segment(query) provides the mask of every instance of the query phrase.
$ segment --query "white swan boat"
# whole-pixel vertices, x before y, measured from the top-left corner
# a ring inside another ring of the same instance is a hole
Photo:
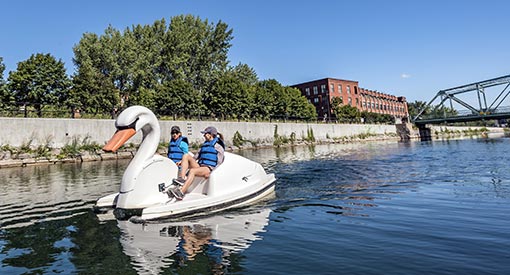
[[[139,222],[156,219],[171,219],[194,215],[205,215],[231,208],[241,207],[255,202],[274,192],[275,182],[275,175],[271,173],[267,174],[260,164],[235,154],[225,152],[224,162],[212,172],[208,178],[196,177],[182,200],[177,200],[164,192],[172,183],[172,179],[177,177],[178,169],[175,163],[166,157],[156,154],[157,147],[160,141],[160,127],[157,119],[151,110],[142,106],[132,106],[123,111],[118,117],[115,123],[117,131],[108,143],[104,146],[103,150],[114,152],[139,131],[142,131],[142,140],[138,150],[123,174],[119,192],[98,199],[94,208],[99,212],[112,208],[117,219],[126,219],[133,215],[132,221]]]

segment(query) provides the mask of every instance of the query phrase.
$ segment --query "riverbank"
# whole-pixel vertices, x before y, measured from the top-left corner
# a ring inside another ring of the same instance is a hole
[[[0,146],[0,168],[23,167],[37,165],[43,165],[102,161],[132,158],[136,153],[138,146],[133,144],[124,147],[116,153],[106,152],[101,150],[102,145],[95,142],[85,141],[81,143],[75,139],[75,142],[66,145],[60,148],[51,148],[48,144],[35,146],[30,144],[17,147],[6,145]],[[387,141],[393,141],[397,142],[401,140],[399,136],[395,133],[388,133],[378,134],[367,132],[349,136],[331,137],[327,134],[325,139],[316,139],[312,133],[307,136],[298,139],[293,135],[288,136],[276,135],[272,140],[266,140],[262,142],[259,140],[255,142],[244,138],[239,134],[235,135],[232,140],[227,142],[227,151],[234,152],[242,150],[254,150],[262,148],[304,146],[323,144],[344,143],[357,143]],[[510,130],[501,128],[471,127],[450,127],[438,126],[433,128],[433,140],[449,139],[488,137],[490,135],[510,135]],[[167,152],[167,146],[166,142],[161,142],[156,153],[165,156]],[[199,143],[193,143],[190,151],[197,152]],[[417,140],[419,137],[415,131],[412,135],[411,140]]]
[[[72,150],[67,147],[51,149],[52,148],[41,149],[41,147],[29,148],[16,148],[8,146],[4,146],[0,147],[0,169],[5,168],[33,166],[34,165],[44,165],[74,163],[123,159],[131,159],[136,153],[138,147],[132,145],[124,148],[114,153],[102,151],[99,145],[89,145],[87,146],[72,148]],[[353,143],[400,140],[396,134],[384,134],[380,135],[372,134],[363,134],[354,136],[336,138],[332,138],[325,140],[297,140],[280,136],[271,143],[254,143],[248,140],[239,140],[240,144],[227,146],[226,150],[230,152],[236,152],[242,150],[253,150],[265,148],[270,148],[314,145],[332,143]],[[161,143],[156,153],[166,157],[167,151],[166,143]],[[199,148],[195,146],[191,148],[191,152],[196,152]]]
[[[114,120],[102,119],[62,119],[40,118],[0,118],[1,129],[0,134],[0,167],[15,167],[33,165],[67,163],[90,161],[97,161],[132,157],[142,139],[142,135],[139,131],[123,148],[121,152],[115,154],[105,153],[101,149],[114,133],[116,129]],[[337,142],[350,142],[360,139],[364,140],[375,139],[397,139],[396,125],[364,124],[305,123],[275,121],[269,122],[227,121],[170,121],[160,120],[159,154],[165,155],[168,142],[170,138],[170,129],[174,126],[179,126],[182,132],[189,139],[191,149],[197,151],[203,140],[202,130],[209,126],[214,126],[220,131],[229,150],[234,151],[239,149],[288,146],[297,146],[303,144],[315,144]]]
[[[0,168],[21,167],[32,165],[71,163],[120,159],[133,157],[143,136],[139,132],[118,153],[105,153],[101,148],[108,141],[115,131],[115,120],[83,119],[18,118],[0,118],[1,129],[0,134]],[[297,146],[315,144],[363,142],[385,140],[402,140],[404,136],[410,140],[419,139],[419,132],[410,124],[388,125],[370,124],[300,123],[279,122],[207,121],[159,121],[161,135],[158,153],[165,156],[172,126],[179,126],[184,135],[189,138],[191,151],[197,151],[203,141],[202,130],[209,126],[214,126],[222,133],[228,151],[274,147]],[[431,126],[431,132],[434,138],[454,138],[464,136],[484,135],[490,133],[504,133],[504,128]]]

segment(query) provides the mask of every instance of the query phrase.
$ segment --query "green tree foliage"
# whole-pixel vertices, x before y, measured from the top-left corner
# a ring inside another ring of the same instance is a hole
[[[361,112],[355,107],[348,105],[343,105],[343,101],[341,97],[333,97],[331,101],[331,107],[333,114],[336,118],[337,120],[342,121],[355,122],[359,122],[360,116],[361,118]]]
[[[254,69],[245,64],[240,63],[234,67],[229,68],[229,71],[234,75],[242,82],[248,85],[252,86],[257,84],[259,80],[258,79],[257,75]]]
[[[252,116],[259,119],[269,119],[273,113],[273,107],[276,101],[276,97],[274,96],[271,88],[269,85],[269,81],[260,81],[254,88],[254,102],[256,103],[252,111]]]
[[[289,87],[285,87],[285,93],[287,94],[288,102],[287,114],[288,114],[290,118],[300,118],[308,120],[315,120],[317,117],[316,110],[313,104],[309,103],[306,97],[302,96],[300,91],[296,88]]]
[[[227,69],[228,61],[227,59],[228,51],[231,46],[230,42],[233,38],[232,33],[232,29],[229,29],[227,24],[220,21],[215,24],[209,24],[208,20],[203,21],[198,17],[190,15],[180,15],[172,18],[170,24],[165,47],[167,48],[164,61],[168,70],[170,77],[176,79],[184,79],[191,83],[195,89],[201,91],[210,87],[219,74],[223,72]]]
[[[343,101],[341,97],[333,97],[331,100],[331,108],[332,112],[335,117],[339,117],[337,116],[340,115],[341,111],[341,108],[343,104]]]
[[[437,118],[442,117],[448,117],[455,116],[459,113],[454,109],[450,108],[440,104],[436,105],[427,105],[427,103],[422,101],[416,101],[408,104],[408,108],[409,114],[411,119],[414,119],[418,115],[420,111],[425,110],[421,113],[420,117],[424,118],[431,117]]]
[[[218,80],[211,88],[206,97],[206,104],[211,114],[222,119],[229,118],[239,119],[242,118],[249,117],[253,104],[253,94],[249,86],[244,83],[238,78],[237,78],[232,74],[227,73]]]
[[[431,107],[426,105],[428,104],[427,103],[423,101],[416,101],[414,102],[409,102],[408,105],[408,110],[410,118],[413,119],[417,116],[420,111],[427,106],[426,110],[424,112],[425,114],[429,114],[431,111]]]
[[[45,106],[52,105],[59,105],[59,102],[67,102],[68,90],[70,86],[70,81],[65,71],[64,63],[61,60],[57,61],[54,57],[49,54],[43,54],[39,53],[31,56],[28,60],[18,63],[17,70],[10,72],[8,79],[9,87],[13,94],[16,102],[25,104],[34,107],[40,117],[42,114],[42,110]]]
[[[3,57],[0,57],[0,107],[3,107],[13,100],[13,99],[7,88],[7,85],[4,79],[4,76],[5,66],[3,63]]]
[[[69,103],[73,106],[80,108],[84,111],[96,114],[99,113],[109,113],[114,106],[119,106],[120,98],[120,93],[111,78],[112,67],[111,63],[101,44],[104,43],[96,34],[86,33],[83,36],[78,45],[74,49],[74,61],[77,68],[77,73],[73,78],[73,87],[70,93],[70,98]]]
[[[156,94],[156,109],[160,114],[171,115],[176,119],[178,117],[184,117],[189,115],[194,116],[200,115],[205,108],[201,100],[199,93],[192,86],[189,82],[179,79],[173,79],[175,80],[167,81],[158,87]]]
[[[386,114],[382,114],[364,111],[362,113],[361,111],[361,116],[364,120],[365,123],[374,124],[391,124],[395,123],[395,119],[392,115]]]
[[[109,112],[114,105],[121,107],[138,104],[142,104],[150,107],[158,105],[157,99],[163,97],[168,99],[172,95],[155,95],[154,92],[170,92],[167,88],[175,84],[165,84],[165,82],[175,80],[182,80],[191,84],[194,91],[207,91],[216,80],[227,68],[228,62],[227,58],[228,50],[231,46],[232,32],[224,22],[213,24],[190,15],[174,16],[168,26],[164,19],[156,21],[151,25],[136,25],[121,32],[110,25],[100,37],[94,34],[86,33],[74,48],[75,57],[74,61],[77,68],[77,72],[74,78],[73,100],[88,111],[96,111]]]
[[[359,118],[361,117],[361,112],[355,107],[348,105],[342,105],[337,109],[337,113],[335,113],[336,116],[339,121],[358,122],[359,122]]]
[[[306,98],[302,96],[299,90],[294,88],[282,86],[279,82],[273,79],[272,79],[259,82],[255,91],[255,99],[256,105],[254,109],[254,113],[256,117],[271,118],[269,117],[288,119],[286,118],[316,119],[317,115],[314,107]]]

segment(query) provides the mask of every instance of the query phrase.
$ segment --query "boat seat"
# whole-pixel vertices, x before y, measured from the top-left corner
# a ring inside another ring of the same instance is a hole
[[[208,185],[208,179],[203,177],[195,177],[195,178],[193,181],[193,182],[189,188],[187,193],[186,196],[189,194],[198,194],[207,195]]]

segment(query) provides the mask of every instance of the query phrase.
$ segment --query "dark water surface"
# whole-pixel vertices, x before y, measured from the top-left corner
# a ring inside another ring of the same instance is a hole
[[[401,143],[393,142],[289,148],[279,150],[269,149],[241,152],[247,157],[261,162],[267,170],[278,175],[275,197],[251,207],[193,220],[142,225],[113,220],[111,214],[97,215],[90,210],[98,197],[118,191],[120,179],[128,161],[117,161],[5,169],[0,169],[0,274],[275,274],[510,274],[510,138],[483,139]]]

